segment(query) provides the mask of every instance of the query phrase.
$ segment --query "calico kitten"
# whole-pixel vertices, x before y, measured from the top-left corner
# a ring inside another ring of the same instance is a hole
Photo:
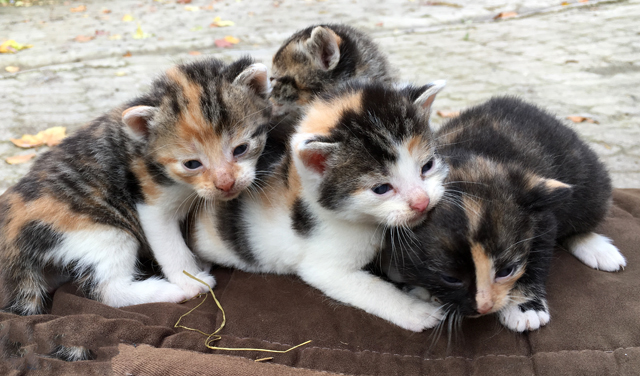
[[[349,26],[340,24],[313,25],[294,34],[286,40],[273,57],[272,66],[272,76],[273,90],[271,94],[274,114],[274,124],[278,124],[274,131],[289,135],[298,119],[302,116],[303,108],[321,93],[335,89],[338,85],[351,79],[361,79],[381,83],[391,83],[397,79],[385,56],[369,36]]]
[[[626,261],[610,240],[592,231],[606,215],[611,199],[611,186],[608,174],[596,155],[572,130],[544,111],[515,98],[495,98],[482,105],[468,110],[444,125],[437,133],[439,151],[450,166],[450,172],[444,184],[446,188],[442,202],[430,212],[428,220],[415,231],[416,238],[393,251],[390,244],[383,254],[392,280],[423,288],[453,316],[474,316],[497,313],[501,322],[514,331],[536,330],[550,320],[545,291],[545,285],[555,244],[560,244],[592,268],[615,272],[626,265]]]
[[[339,91],[315,100],[291,139],[290,149],[269,178],[263,182],[265,189],[252,191],[209,211],[201,210],[192,234],[193,249],[202,259],[247,271],[299,275],[303,280],[336,300],[355,306],[410,330],[420,331],[436,324],[440,318],[437,308],[399,291],[391,284],[361,269],[375,257],[380,246],[386,226],[414,226],[423,220],[428,210],[440,200],[443,191],[442,182],[448,170],[434,149],[428,120],[430,104],[443,85],[443,81],[420,88],[408,87],[400,91],[377,84],[350,84]]]
[[[182,238],[179,225],[197,198],[209,203],[233,199],[254,181],[256,162],[264,147],[270,108],[267,98],[269,86],[266,67],[246,57],[227,66],[214,58],[176,66],[154,81],[150,92],[94,120],[38,159],[29,173],[0,197],[0,263],[5,296],[4,310],[26,315],[42,313],[49,293],[65,281],[74,280],[88,296],[115,307],[157,301],[177,302],[207,289],[181,273],[186,270],[213,284],[215,280],[201,269]],[[169,280],[154,278],[137,281],[137,254],[150,250]]]

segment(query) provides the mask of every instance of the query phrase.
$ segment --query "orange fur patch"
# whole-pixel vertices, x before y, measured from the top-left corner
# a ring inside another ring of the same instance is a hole
[[[358,113],[362,113],[362,93],[358,92],[338,98],[329,102],[319,100],[315,102],[309,110],[306,116],[300,124],[299,131],[303,133],[311,133],[321,135],[328,135],[338,122],[342,116],[344,112],[350,110]]]
[[[142,160],[138,159],[132,165],[132,171],[138,179],[145,197],[145,199],[149,204],[153,204],[155,200],[159,197],[161,193],[158,185],[154,182],[152,177],[149,172]]]

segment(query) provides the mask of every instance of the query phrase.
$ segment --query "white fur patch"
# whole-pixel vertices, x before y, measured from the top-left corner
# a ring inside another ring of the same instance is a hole
[[[595,233],[588,233],[573,237],[568,243],[569,251],[577,258],[585,264],[594,269],[610,272],[617,271],[626,266],[626,262],[625,258],[615,246],[611,244],[612,242],[609,238]]]
[[[498,312],[500,321],[508,328],[517,332],[536,330],[545,325],[550,321],[550,314],[546,311],[527,310],[523,313],[517,305],[510,305]]]

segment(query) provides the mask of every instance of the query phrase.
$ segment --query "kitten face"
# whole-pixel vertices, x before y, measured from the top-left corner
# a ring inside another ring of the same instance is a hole
[[[448,170],[434,148],[428,122],[428,109],[422,108],[424,97],[417,101],[415,97],[434,87],[430,85],[411,93],[377,85],[351,85],[337,94],[314,102],[299,127],[292,141],[296,166],[302,178],[314,193],[319,204],[347,220],[395,226],[414,226],[425,218],[427,212],[441,199],[443,191],[442,182]],[[441,87],[431,91],[431,101]]]
[[[201,63],[179,66],[167,72],[165,86],[168,93],[162,103],[156,107],[139,106],[124,111],[123,118],[130,127],[137,122],[142,122],[142,130],[148,142],[149,156],[163,166],[166,174],[174,182],[191,186],[201,198],[227,200],[234,198],[254,181],[257,160],[265,146],[270,107],[266,98],[269,86],[265,67],[260,64],[250,64],[249,60],[240,60],[213,76],[211,71],[222,67],[211,67]]]
[[[568,186],[557,181],[540,178],[521,170],[505,168],[494,163],[479,158],[463,167],[454,167],[446,181],[447,190],[441,203],[430,213],[427,221],[416,230],[417,241],[399,245],[396,237],[394,250],[389,245],[385,252],[393,268],[397,270],[402,282],[424,287],[450,309],[463,316],[476,316],[497,312],[508,306],[527,302],[536,297],[544,298],[544,290],[539,290],[539,285],[528,284],[532,279],[546,278],[548,257],[555,243],[555,221],[549,209],[556,203],[567,198],[571,191]]]

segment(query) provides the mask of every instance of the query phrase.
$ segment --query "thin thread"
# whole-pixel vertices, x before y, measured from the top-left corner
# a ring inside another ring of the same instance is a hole
[[[231,348],[211,346],[211,343],[220,340],[222,337],[218,333],[223,329],[226,324],[226,316],[225,312],[210,286],[205,282],[195,277],[189,273],[183,270],[183,273],[189,277],[207,286],[217,306],[222,313],[222,322],[219,328],[210,334],[204,332],[198,329],[187,327],[183,325],[180,325],[181,320],[197,309],[205,302],[208,295],[206,293],[203,300],[197,305],[186,313],[180,316],[173,328],[182,328],[191,331],[197,332],[207,337],[204,344],[207,348],[215,350],[236,351],[252,351],[276,353],[285,353],[312,342],[311,340],[302,343],[285,350],[276,350],[252,348]],[[255,361],[271,360],[272,359],[266,358],[259,359]],[[185,300],[188,301],[196,298],[203,294],[199,294],[191,299]]]

